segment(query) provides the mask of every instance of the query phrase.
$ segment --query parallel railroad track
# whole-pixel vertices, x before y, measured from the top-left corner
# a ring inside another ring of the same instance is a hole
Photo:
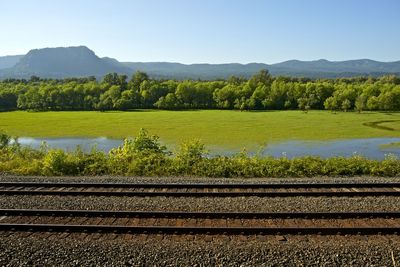
[[[332,213],[322,212],[310,213],[306,212],[290,213],[250,213],[228,212],[218,213],[196,212],[154,212],[132,211],[44,210],[8,210],[2,209],[0,213],[0,231],[59,232],[123,233],[142,234],[196,234],[219,235],[305,234],[319,234],[323,235],[338,234],[400,234],[400,212],[336,212]]]
[[[209,184],[201,183],[193,184],[187,183],[183,184],[171,183],[166,184],[150,183],[68,183],[62,182],[58,183],[42,182],[0,182],[0,195],[72,195],[76,196],[83,195],[114,196],[160,196],[183,197],[226,197],[245,196],[276,197],[299,196],[400,196],[400,183],[298,183],[242,184]]]

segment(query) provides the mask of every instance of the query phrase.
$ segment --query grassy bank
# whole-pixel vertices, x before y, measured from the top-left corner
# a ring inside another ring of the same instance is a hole
[[[97,137],[102,136],[116,138],[122,138],[132,136],[142,127],[161,136],[163,142],[169,145],[178,144],[185,140],[197,138],[209,146],[219,146],[228,148],[257,147],[266,143],[271,143],[288,140],[326,140],[356,138],[387,137],[400,137],[400,113],[365,112],[360,114],[353,112],[340,112],[333,114],[327,111],[311,111],[306,113],[299,111],[281,111],[247,112],[216,110],[182,111],[170,111],[144,110],[143,111],[121,112],[24,112],[20,111],[0,113],[0,128],[10,135],[36,137]]]

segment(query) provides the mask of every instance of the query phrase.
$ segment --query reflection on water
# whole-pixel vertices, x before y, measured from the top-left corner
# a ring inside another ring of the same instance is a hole
[[[400,142],[400,138],[369,138],[367,139],[354,139],[330,141],[290,141],[269,145],[263,150],[262,154],[266,156],[280,157],[284,156],[290,158],[310,155],[324,158],[336,156],[340,156],[349,157],[355,154],[361,155],[373,159],[383,159],[388,154],[393,154],[400,157],[400,147],[396,146],[383,146],[387,144]],[[39,148],[44,140],[50,148],[60,148],[68,151],[72,151],[79,145],[85,151],[90,151],[91,148],[96,145],[98,149],[107,152],[113,148],[121,145],[123,141],[119,139],[97,138],[35,138],[23,137],[18,139],[19,143],[34,148]],[[225,155],[232,155],[237,151],[226,150],[220,148],[214,151],[211,149],[211,156],[216,154]],[[250,151],[250,154],[254,154],[254,151]]]
[[[367,139],[357,139],[317,142],[319,141],[292,141],[269,145],[264,152],[264,154],[276,157],[282,156],[282,152],[289,158],[298,157],[308,155],[319,156],[324,158],[336,156],[340,156],[349,157],[356,154],[364,156],[373,159],[384,159],[385,155],[389,154],[393,154],[400,157],[400,148],[392,147],[381,147],[383,145],[394,142],[399,142],[400,138],[369,138]]]
[[[67,151],[71,151],[75,150],[78,145],[86,152],[90,151],[92,147],[96,146],[98,150],[109,152],[113,148],[121,145],[124,141],[117,139],[111,139],[103,137],[95,138],[39,138],[21,137],[17,141],[22,145],[27,146],[37,149],[41,146],[44,141],[51,148],[60,148]]]

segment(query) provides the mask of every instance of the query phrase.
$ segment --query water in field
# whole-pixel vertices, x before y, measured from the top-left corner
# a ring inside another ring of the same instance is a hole
[[[299,157],[308,155],[317,156],[324,158],[336,156],[340,156],[349,157],[355,155],[361,155],[373,159],[384,159],[386,155],[391,154],[398,156],[400,156],[400,145],[399,147],[400,138],[370,138],[366,139],[355,139],[331,141],[291,141],[275,144],[268,145],[262,154],[278,157],[285,156],[289,158]]]
[[[393,154],[400,157],[400,138],[369,138],[367,139],[354,139],[330,141],[288,141],[269,145],[261,150],[262,155],[269,155],[275,157],[280,157],[284,156],[290,158],[305,156],[310,155],[315,156],[319,156],[323,158],[338,156],[350,157],[356,154],[364,156],[373,159],[382,159],[389,154]],[[68,151],[72,151],[79,145],[85,151],[89,151],[95,145],[98,150],[107,151],[122,144],[122,140],[117,139],[99,138],[34,138],[22,137],[17,140],[22,145],[34,148],[39,148],[44,141],[50,148],[60,148]],[[217,155],[233,155],[239,151],[228,150],[220,147],[215,149],[210,148],[210,156]],[[250,154],[255,154],[257,151],[249,151]]]
[[[77,146],[81,147],[83,151],[89,152],[95,145],[98,150],[109,152],[112,148],[120,146],[124,141],[117,139],[111,139],[103,137],[97,138],[40,138],[20,137],[17,142],[25,146],[29,146],[38,150],[44,142],[51,148],[59,148],[67,151],[71,151],[75,150]]]

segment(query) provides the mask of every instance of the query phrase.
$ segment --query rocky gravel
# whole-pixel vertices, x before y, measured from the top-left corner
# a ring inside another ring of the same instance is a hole
[[[400,203],[400,197],[289,197],[283,198],[279,197],[273,198],[251,197],[232,197],[228,198],[212,197],[207,198],[185,197],[176,198],[168,197],[118,197],[96,196],[32,196],[17,195],[13,196],[0,196],[0,207],[4,209],[64,209],[97,210],[146,210],[169,211],[199,211],[210,212],[231,211],[254,212],[281,212],[302,211],[306,212],[321,211],[331,212],[350,211],[399,211]]]
[[[1,237],[0,250],[0,266],[7,266],[398,266],[400,258],[400,242],[399,237],[351,237],[337,236],[333,237],[325,236],[287,236],[285,241],[279,241],[273,237],[262,240],[242,241],[213,238],[210,242],[200,238],[192,241],[175,240],[167,237],[161,240],[150,237],[145,240],[136,239],[126,240],[119,238],[104,236],[95,242],[89,238],[82,239],[78,237],[60,238],[56,235],[48,238],[40,238],[32,236],[21,238],[17,233],[6,237]]]
[[[207,238],[197,237],[190,241],[172,236],[150,236],[145,239],[138,235],[128,240],[117,235],[103,235],[99,238],[94,238],[90,235],[85,238],[78,234],[62,237],[58,233],[47,237],[40,234],[10,234],[0,232],[0,266],[184,266],[400,266],[400,236],[286,236],[282,238],[267,236],[246,239],[221,237]],[[0,208],[53,209],[150,210],[181,211],[241,211],[245,212],[312,211],[399,211],[400,197],[307,197],[267,198],[253,197],[207,198],[183,197],[179,198],[161,197],[52,196],[0,196]],[[0,181],[37,181],[118,182],[201,182],[213,183],[230,182],[236,183],[245,182],[259,183],[272,182],[364,182],[400,181],[398,178],[373,178],[367,177],[345,178],[334,178],[320,177],[316,178],[262,179],[163,178],[127,177],[26,177],[0,176]]]
[[[324,211],[372,211],[376,210],[387,211],[399,211],[400,197],[387,196],[377,197],[280,197],[273,198],[251,197],[210,197],[206,198],[188,197],[173,198],[169,197],[135,197],[113,196],[32,196],[17,195],[13,196],[0,196],[0,208],[25,208],[44,209],[71,209],[94,210],[98,209],[111,210],[149,210],[182,211],[206,211],[210,212],[227,211],[259,212]],[[321,182],[362,182],[397,181],[395,179],[363,177],[347,178],[336,178],[320,177],[312,179],[308,178],[273,179],[231,179],[221,178],[217,179],[203,178],[178,177],[174,178],[170,177],[166,178],[160,177],[153,178],[143,177],[110,177],[106,176],[96,177],[34,177],[0,176],[1,181],[69,181],[82,182],[148,182],[157,183],[167,182],[174,183],[208,182],[221,183],[232,182],[236,183],[245,182],[259,183],[264,182],[301,182],[306,183]]]

